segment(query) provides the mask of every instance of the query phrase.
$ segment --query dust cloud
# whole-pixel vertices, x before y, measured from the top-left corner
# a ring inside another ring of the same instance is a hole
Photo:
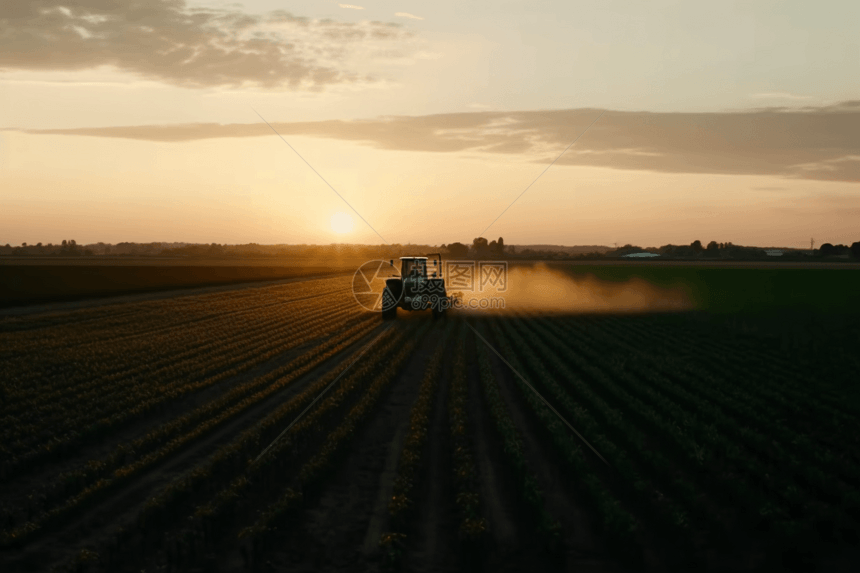
[[[458,307],[458,312],[475,313],[500,313],[522,311],[557,313],[639,313],[687,310],[695,308],[685,288],[679,286],[670,288],[658,286],[636,277],[626,282],[612,282],[599,279],[593,276],[575,277],[541,263],[531,266],[512,266],[507,271],[507,288],[500,292],[491,287],[485,287],[484,292],[462,292],[462,305]]]

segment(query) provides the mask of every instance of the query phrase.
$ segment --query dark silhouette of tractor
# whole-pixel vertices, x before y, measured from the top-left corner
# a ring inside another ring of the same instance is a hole
[[[400,257],[401,269],[398,277],[387,278],[382,301],[382,315],[385,320],[396,318],[398,308],[409,311],[432,309],[433,319],[444,317],[447,309],[451,306],[452,297],[447,296],[444,279],[442,275],[442,263],[441,254],[437,253],[421,257]],[[393,258],[389,265],[394,268]]]

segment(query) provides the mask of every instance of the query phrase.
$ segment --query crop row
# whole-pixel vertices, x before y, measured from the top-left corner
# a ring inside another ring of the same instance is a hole
[[[594,466],[595,462],[587,460],[581,444],[577,438],[528,383],[518,376],[513,376],[519,395],[558,453],[573,477],[575,485],[584,495],[597,515],[599,527],[612,546],[618,549],[619,553],[631,557],[640,553],[634,537],[640,527],[636,518],[622,505],[621,501],[603,481]],[[526,372],[525,365],[521,362],[522,348],[518,343],[514,343],[519,351],[515,350],[497,322],[493,321],[490,326],[494,336],[492,341],[516,373]]]
[[[392,328],[384,331],[367,346],[354,352],[338,366],[316,380],[299,394],[277,408],[252,427],[244,431],[201,463],[172,482],[147,501],[137,514],[135,527],[122,528],[104,544],[108,555],[117,555],[131,548],[148,554],[153,547],[162,547],[171,536],[189,534],[189,530],[181,525],[179,531],[170,531],[179,523],[197,523],[191,534],[218,533],[218,525],[224,517],[228,526],[231,522],[241,495],[255,490],[246,488],[252,482],[259,485],[266,472],[272,470],[272,462],[288,458],[296,449],[296,444],[283,439],[276,443],[257,464],[252,461],[268,441],[272,440],[287,423],[312,404],[321,391],[340,378],[340,383],[329,397],[291,428],[290,434],[294,431],[303,433],[331,418],[351,394],[354,399],[358,385],[401,345],[405,334]],[[370,361],[361,363],[346,376],[341,376],[356,357],[364,355],[365,351]],[[198,507],[192,516],[187,515],[189,505]],[[263,480],[270,488],[276,480]],[[206,497],[210,501],[197,506]]]
[[[652,426],[685,454],[688,464],[716,468],[716,455],[721,465],[731,464],[734,479],[713,478],[719,473],[712,469],[710,482],[721,488],[726,501],[746,500],[745,510],[756,510],[760,518],[783,520],[778,526],[791,532],[801,526],[791,522],[790,516],[816,518],[820,521],[832,521],[850,528],[850,521],[835,507],[824,507],[807,499],[803,492],[826,501],[841,498],[841,507],[852,509],[857,514],[857,496],[854,489],[842,484],[813,464],[801,462],[794,454],[786,452],[774,439],[775,435],[765,436],[725,416],[721,410],[710,403],[687,392],[660,375],[637,379],[622,371],[613,371],[611,385],[601,378],[595,386],[609,391],[630,408],[636,417],[650,421]],[[546,323],[550,331],[543,339],[560,350],[564,348],[558,341],[565,333]],[[584,370],[591,369],[593,380],[598,381],[593,365],[597,352],[580,358],[577,367]],[[757,484],[756,491],[737,480],[735,476],[743,476],[749,484]],[[769,464],[762,463],[758,458],[769,460]],[[568,356],[575,357],[576,353],[568,352]],[[750,416],[756,415],[754,411],[747,411]],[[666,423],[667,419],[681,423]],[[584,346],[577,344],[581,353]]]
[[[845,488],[839,481],[839,476],[849,484],[860,485],[860,468],[850,460],[837,456],[826,448],[820,447],[807,436],[788,427],[770,406],[771,401],[763,401],[752,397],[731,380],[711,378],[697,380],[669,369],[660,369],[642,361],[629,361],[626,369],[637,375],[645,382],[645,386],[632,384],[632,389],[656,388],[685,408],[740,442],[760,457],[781,465],[781,472],[789,471],[814,491],[829,496]],[[574,328],[559,329],[549,322],[544,322],[560,337],[572,337],[577,348],[592,360],[600,353],[596,347],[586,351],[592,344]],[[786,451],[780,443],[791,447],[791,452]],[[774,396],[773,400],[785,400],[780,396]],[[798,404],[798,408],[803,409],[806,404]]]
[[[28,507],[20,510],[19,515],[40,515],[36,522],[54,519],[71,512],[87,499],[80,496],[82,491],[89,490],[92,496],[124,482],[161,462],[184,447],[232,419],[247,409],[272,395],[368,334],[378,323],[374,320],[365,320],[275,370],[232,388],[226,393],[194,410],[158,427],[132,442],[120,444],[105,458],[91,460],[82,468],[59,475],[48,485],[23,498]],[[51,507],[64,502],[62,511],[51,512]],[[101,481],[102,490],[92,490],[93,486]],[[8,522],[11,515],[4,520],[0,514],[0,522]],[[68,500],[75,500],[77,504],[70,504]]]
[[[374,376],[367,389],[362,393],[361,398],[336,428],[327,435],[320,449],[307,461],[302,465],[298,475],[297,488],[288,487],[278,500],[265,511],[251,527],[241,530],[239,538],[249,536],[255,538],[258,548],[262,540],[264,548],[265,541],[284,519],[298,507],[300,502],[319,490],[321,486],[343,455],[359,426],[368,417],[376,403],[409,358],[429,325],[424,324],[418,335],[407,340],[391,361],[386,363],[383,370]]]
[[[27,373],[10,363],[5,382],[10,395],[6,408],[28,398],[40,398],[52,403],[68,393],[79,394],[86,388],[103,388],[114,381],[144,374],[157,375],[158,369],[171,363],[204,355],[211,355],[223,344],[232,339],[256,338],[257,343],[261,342],[260,333],[293,323],[296,318],[314,315],[319,309],[313,302],[299,301],[298,305],[280,305],[266,314],[248,313],[241,317],[219,317],[215,324],[197,325],[179,324],[159,336],[150,335],[124,346],[113,340],[103,341],[92,346],[90,357],[82,353],[77,348],[69,347],[54,351],[47,356],[20,358]]]
[[[627,423],[587,386],[574,375],[556,354],[548,351],[553,347],[565,362],[575,364],[577,369],[588,376],[594,387],[609,395],[621,405],[622,410],[641,422],[654,435],[659,436],[675,455],[680,457],[691,471],[695,473],[723,503],[735,507],[750,517],[770,523],[778,530],[785,532],[797,532],[802,525],[793,520],[774,492],[755,487],[751,481],[741,480],[731,473],[713,469],[712,451],[704,446],[721,447],[723,456],[730,456],[736,470],[761,471],[760,476],[765,479],[780,480],[779,476],[769,476],[765,468],[757,465],[754,459],[742,456],[736,445],[727,440],[712,427],[703,430],[696,419],[681,409],[673,409],[670,402],[652,392],[650,402],[642,402],[619,385],[625,381],[624,377],[615,379],[605,375],[588,360],[579,356],[555,337],[544,334],[535,326],[534,334],[548,347],[536,342],[535,346],[543,358],[559,376],[570,381],[579,396],[600,413],[607,429],[611,431],[617,440],[627,444],[630,451],[642,463],[654,479],[670,480],[671,493],[682,505],[686,512],[699,518],[709,530],[723,533],[726,526],[715,509],[692,483],[680,475],[667,476],[666,468],[671,467],[661,452],[647,451],[635,427]],[[691,437],[688,427],[695,427],[695,433],[704,445]]]
[[[682,346],[688,348],[691,357],[702,357],[701,348],[705,345],[710,350],[712,355],[733,356],[731,364],[741,367],[748,373],[754,373],[759,377],[776,381],[789,392],[812,398],[818,399],[840,411],[847,406],[839,394],[827,388],[815,383],[819,377],[822,365],[818,363],[812,364],[807,361],[805,354],[788,354],[784,351],[778,351],[771,346],[766,339],[757,338],[755,344],[749,344],[749,336],[727,337],[714,338],[711,330],[713,326],[706,324],[696,328],[686,327],[680,333],[669,326],[657,324],[654,329],[657,335],[678,339]],[[843,411],[851,416],[858,413],[856,409],[847,408]],[[815,394],[810,392],[810,386],[816,386]]]
[[[196,373],[187,366],[195,362],[198,368],[203,367],[205,372],[215,370],[221,365],[204,363],[205,360],[218,360],[222,357],[218,351],[226,344],[231,344],[238,348],[252,348],[256,346],[276,343],[281,335],[295,330],[295,318],[313,318],[319,311],[310,306],[300,305],[276,319],[261,321],[248,321],[238,324],[224,323],[194,335],[199,344],[190,344],[188,338],[191,334],[178,329],[169,336],[153,339],[155,347],[138,357],[127,354],[116,354],[109,344],[104,345],[104,363],[82,363],[77,365],[66,363],[70,369],[63,375],[82,378],[65,380],[55,388],[43,381],[35,387],[27,387],[27,383],[22,383],[22,391],[6,409],[18,409],[21,403],[43,397],[50,402],[56,402],[67,396],[89,395],[99,389],[105,392],[115,393],[121,391],[123,383],[139,378],[160,379],[170,375]],[[344,304],[339,307],[346,311],[350,307]]]
[[[263,484],[263,490],[284,482],[284,472],[287,468],[296,466],[295,461],[296,456],[321,439],[328,423],[352,401],[370,381],[381,373],[388,364],[405,359],[404,348],[414,349],[413,337],[406,337],[402,331],[393,336],[394,329],[385,330],[372,344],[367,352],[356,355],[362,357],[333,390],[316,407],[303,417],[258,461],[248,466],[245,472],[228,487],[222,490],[209,502],[198,507],[195,514],[198,518],[215,519],[227,513],[235,501],[253,490],[253,486]],[[319,381],[303,393],[302,403],[308,403],[337,377],[330,373],[325,376],[326,385]],[[418,336],[423,335],[423,327]]]
[[[42,419],[56,417],[66,418],[70,406],[74,407],[75,403],[84,404],[91,409],[96,402],[115,401],[115,396],[120,396],[143,379],[150,385],[165,383],[181,378],[187,380],[200,379],[229,365],[237,359],[265,354],[288,344],[302,333],[302,329],[290,321],[285,324],[281,321],[268,331],[254,332],[254,336],[248,337],[241,331],[226,330],[209,333],[212,339],[209,351],[203,354],[183,352],[160,360],[150,360],[151,365],[145,366],[147,360],[141,360],[144,364],[138,365],[136,374],[127,376],[93,376],[89,382],[82,383],[62,395],[40,394],[14,404],[19,418],[15,423],[22,424],[35,417]],[[325,326],[325,319],[313,320],[317,329]],[[344,305],[341,311],[348,312],[349,306]],[[306,314],[311,318],[311,308]]]
[[[735,501],[743,500],[742,506],[754,510],[766,511],[765,501],[744,482],[729,478],[724,473],[712,470],[712,452],[705,445],[713,446],[718,440],[726,451],[731,446],[713,427],[693,434],[687,430],[698,422],[690,412],[671,408],[672,404],[655,393],[650,393],[651,401],[644,402],[629,392],[637,383],[626,376],[619,375],[611,376],[599,369],[591,359],[579,355],[572,346],[561,341],[558,336],[535,327],[536,346],[541,354],[561,377],[570,381],[578,396],[582,397],[602,415],[608,429],[614,429],[617,439],[628,442],[631,453],[637,455],[656,479],[666,475],[666,468],[671,466],[662,451],[644,454],[645,445],[640,436],[645,435],[631,424],[623,422],[618,415],[609,414],[610,408],[595,392],[606,395],[619,404],[622,410],[641,423],[652,434],[660,437],[673,454],[680,457],[695,475],[709,476],[708,482],[714,487],[721,488],[724,496]],[[697,513],[705,519],[710,512],[703,499],[686,479],[674,478],[673,493],[681,498],[690,511]],[[585,375],[592,383],[590,387],[579,379],[568,365]],[[694,437],[705,441],[698,443]],[[551,353],[548,349],[554,349],[557,353]],[[644,386],[639,382],[640,390]]]
[[[661,343],[672,349],[672,355],[654,347],[654,333],[641,332],[634,337],[627,326],[607,319],[601,328],[583,328],[583,320],[566,321],[566,330],[579,336],[579,348],[586,345],[605,356],[608,348],[623,346],[626,356],[622,363],[627,369],[648,375],[654,371],[682,385],[689,391],[717,404],[727,412],[735,412],[743,421],[742,426],[771,435],[790,447],[798,457],[814,460],[818,466],[851,483],[858,485],[856,477],[860,461],[846,445],[857,446],[860,442],[855,431],[857,417],[847,416],[828,408],[824,410],[816,398],[815,384],[810,380],[807,396],[789,398],[783,394],[780,383],[768,384],[764,382],[773,375],[757,371],[757,367],[737,363],[734,356],[728,361],[705,344],[682,360],[675,356],[676,341],[672,338],[660,338]]]
[[[349,295],[347,280],[328,279],[294,284],[231,291],[153,301],[127,303],[105,307],[0,319],[0,341],[8,344],[0,352],[0,356],[24,355],[73,347],[86,356],[88,347],[112,341],[122,343],[127,340],[142,339],[135,341],[138,345],[149,337],[163,331],[174,329],[188,323],[194,324],[206,321],[220,321],[235,314],[255,313],[268,306],[281,306],[321,295],[333,295],[340,290]],[[129,324],[135,324],[135,329],[129,329]]]
[[[634,505],[642,508],[644,513],[653,516],[659,525],[680,542],[689,534],[689,514],[692,506],[697,506],[697,491],[687,481],[675,476],[670,477],[682,501],[662,494],[653,478],[663,475],[669,463],[661,454],[646,447],[641,433],[624,419],[622,411],[612,408],[602,400],[582,381],[567,369],[558,357],[537,341],[531,344],[519,334],[524,331],[505,322],[506,333],[533,374],[537,387],[546,390],[547,396],[596,449],[621,477],[620,486],[626,497]],[[642,473],[641,463],[651,470],[648,475]],[[574,389],[576,400],[568,393],[568,388]],[[628,445],[627,450],[621,444]]]
[[[131,375],[130,366],[147,366],[154,357],[167,358],[174,354],[194,352],[212,345],[216,332],[219,336],[235,331],[255,332],[253,327],[270,328],[290,318],[295,311],[309,312],[313,308],[308,296],[314,291],[308,291],[293,299],[281,301],[267,296],[264,303],[229,311],[222,304],[211,308],[202,301],[195,301],[190,306],[196,310],[190,317],[172,308],[176,303],[166,303],[164,308],[152,307],[147,313],[120,321],[116,326],[105,330],[102,324],[92,324],[85,328],[49,328],[25,335],[6,336],[9,348],[3,351],[8,366],[5,379],[11,398],[44,395],[76,387],[91,381],[95,371],[101,376]],[[89,336],[94,332],[102,334],[84,345],[75,342],[79,336]],[[347,292],[336,299],[345,301],[351,298]]]
[[[470,434],[470,423],[468,413],[468,385],[466,355],[466,339],[461,326],[454,351],[450,390],[448,397],[448,419],[450,431],[454,489],[455,493],[455,504],[459,518],[458,533],[468,552],[472,552],[485,537],[487,526],[486,520],[481,514],[479,491],[479,477],[472,450]]]
[[[607,339],[616,343],[628,339],[631,346],[636,347],[658,338],[665,346],[686,353],[683,368],[711,378],[718,377],[742,381],[754,379],[756,384],[745,384],[744,389],[750,397],[783,408],[789,415],[807,417],[828,425],[850,423],[856,416],[856,410],[850,409],[839,396],[826,396],[814,381],[819,376],[799,367],[797,363],[788,361],[785,356],[764,351],[757,345],[754,352],[748,345],[721,343],[710,338],[695,335],[690,329],[684,329],[685,336],[680,336],[676,330],[654,325],[637,327],[635,323],[626,322],[622,324],[616,321],[608,320]],[[731,356],[733,360],[725,360],[724,356]]]
[[[199,357],[195,360],[163,369],[161,376],[145,378],[145,383],[135,378],[111,385],[114,391],[99,393],[97,388],[80,396],[74,396],[59,404],[53,404],[50,409],[59,411],[51,415],[43,415],[42,411],[51,403],[37,400],[20,416],[6,416],[10,424],[3,433],[6,440],[5,455],[19,457],[7,463],[11,466],[25,465],[38,458],[47,456],[68,443],[78,442],[87,435],[97,435],[128,420],[136,418],[160,404],[234,376],[302,344],[320,336],[352,314],[350,305],[297,326],[284,327],[285,333],[273,332],[271,342],[261,346],[242,341],[223,344],[217,358]],[[198,370],[205,372],[201,377],[193,374]],[[50,436],[45,436],[46,428],[50,428]]]
[[[511,469],[517,483],[520,501],[528,510],[535,522],[538,534],[550,548],[556,548],[560,539],[561,525],[546,509],[546,502],[534,474],[530,469],[524,453],[522,437],[508,410],[500,393],[497,380],[484,342],[480,339],[477,343],[477,349],[481,386],[493,420],[502,442],[506,462]]]
[[[390,531],[383,533],[380,537],[379,544],[388,567],[398,567],[406,534],[407,519],[414,506],[413,493],[416,481],[420,480],[419,472],[426,462],[422,461],[428,438],[430,419],[434,405],[451,327],[449,323],[446,327],[433,354],[430,358],[419,388],[419,394],[410,412],[409,425],[398,460],[397,471],[392,487],[392,495],[388,506]]]

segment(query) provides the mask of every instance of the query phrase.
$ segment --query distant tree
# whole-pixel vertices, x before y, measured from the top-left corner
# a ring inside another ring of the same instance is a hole
[[[27,247],[27,243],[25,242],[23,242],[22,245],[22,247]]]
[[[489,247],[487,239],[480,237],[477,238],[473,239],[473,243],[472,246],[475,251],[480,253],[484,251]]]
[[[715,241],[711,241],[707,246],[704,253],[704,256],[712,258],[715,258],[720,256],[719,248],[719,244]]]
[[[496,242],[496,244],[497,252],[500,254],[504,253],[505,247],[504,239],[500,236]]]
[[[455,242],[446,246],[447,250],[450,256],[456,259],[461,259],[467,257],[469,252],[469,247],[459,242]]]
[[[823,243],[819,248],[819,254],[822,256],[829,256],[837,254],[837,250],[832,244],[828,243]]]
[[[851,255],[853,258],[860,259],[860,242],[856,242],[851,245],[850,250]]]
[[[68,241],[64,240],[62,242],[62,247],[67,247],[67,242]]]
[[[38,242],[36,246],[38,247],[42,247],[43,246],[41,242]]]
[[[694,251],[699,252],[703,250],[703,247],[700,240],[695,240],[690,246]]]
[[[623,256],[628,254],[639,253],[644,251],[644,249],[638,246],[633,245],[628,243],[628,244],[616,249],[612,254],[616,256]]]

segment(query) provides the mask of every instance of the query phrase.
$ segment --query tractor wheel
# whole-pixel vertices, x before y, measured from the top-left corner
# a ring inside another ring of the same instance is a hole
[[[382,311],[382,316],[383,320],[391,320],[396,319],[397,313],[397,307],[393,306],[392,308]]]
[[[397,279],[387,279],[386,282],[382,297],[383,308],[382,312],[383,320],[388,320],[395,319],[397,314],[397,307],[402,294],[402,283]],[[386,303],[391,305],[391,308],[385,308]]]

